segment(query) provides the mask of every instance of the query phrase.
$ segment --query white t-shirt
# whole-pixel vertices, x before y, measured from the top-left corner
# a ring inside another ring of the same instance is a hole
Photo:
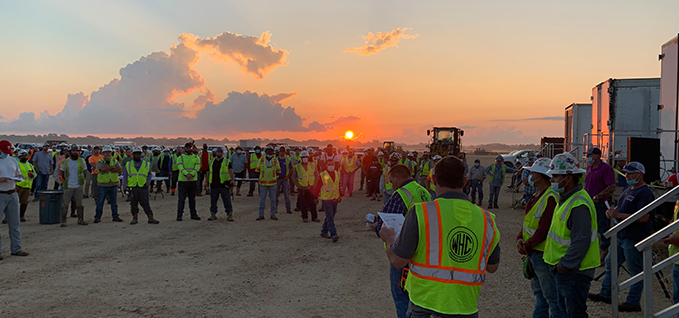
[[[77,171],[78,167],[78,160],[73,160],[69,158],[64,160],[64,161],[68,160],[69,175],[67,186],[70,190],[71,189],[79,188],[80,186],[78,179],[78,175]],[[65,172],[66,163],[62,162],[60,170]]]
[[[21,173],[20,168],[15,158],[8,155],[5,159],[0,159],[0,177],[20,177]],[[15,189],[15,181],[11,180],[5,182],[0,182],[0,191],[9,191]]]

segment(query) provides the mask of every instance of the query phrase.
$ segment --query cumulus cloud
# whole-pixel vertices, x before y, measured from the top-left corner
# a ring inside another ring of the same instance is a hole
[[[374,34],[370,32],[365,36],[363,37],[365,45],[358,47],[348,48],[343,52],[354,52],[360,55],[369,55],[374,54],[383,49],[393,46],[397,47],[398,42],[402,39],[411,39],[419,36],[419,34],[411,35],[405,33],[405,31],[410,30],[410,28],[396,28],[388,32],[378,32]]]
[[[324,124],[327,128],[331,129],[335,127],[351,126],[360,120],[360,117],[356,117],[356,116],[351,115],[349,116],[344,116],[337,118],[337,119],[330,122]],[[332,116],[331,119],[335,118],[335,116]]]
[[[183,33],[179,37],[180,42],[187,46],[200,51],[210,52],[211,56],[226,61],[232,61],[238,64],[246,72],[260,79],[276,67],[288,64],[285,60],[288,52],[285,50],[275,48],[269,44],[271,37],[271,33],[267,31],[258,36],[246,36],[229,32],[225,32],[215,37],[203,39],[192,34]]]

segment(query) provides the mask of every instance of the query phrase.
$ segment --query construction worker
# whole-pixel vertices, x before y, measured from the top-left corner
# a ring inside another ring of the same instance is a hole
[[[489,177],[489,194],[488,209],[499,209],[498,202],[499,196],[501,188],[505,180],[505,176],[507,172],[511,173],[515,173],[515,170],[504,165],[504,159],[500,154],[496,158],[495,163],[486,168],[485,172]]]
[[[347,154],[340,159],[340,164],[343,174],[343,188],[341,192],[350,197],[353,197],[355,175],[360,163],[353,149],[351,147],[349,150],[345,149],[342,152]]]
[[[290,154],[289,157],[290,157],[290,161],[292,168],[293,171],[298,164],[301,163],[301,148],[297,146],[296,146]],[[290,194],[294,194],[298,192],[295,185],[294,178],[290,177],[292,178],[289,178],[290,190]],[[299,204],[299,199],[298,202]]]
[[[407,155],[407,158],[403,160],[403,164],[410,169],[410,170],[414,179],[418,172],[418,166],[417,161],[413,152],[409,152]]]
[[[208,150],[208,145],[204,143],[203,148],[199,155],[200,161],[201,166],[200,167],[198,181],[198,191],[197,196],[202,196],[204,188],[206,189],[206,192],[209,192],[209,188],[205,184],[206,180],[205,176],[209,173],[209,164],[212,159],[212,155]],[[205,193],[208,194],[210,193]]]
[[[386,213],[398,213],[407,216],[409,210],[417,203],[432,201],[428,191],[414,180],[408,167],[402,164],[398,164],[389,170],[389,178],[392,185],[397,189],[395,193],[399,195],[393,195],[385,204],[381,212]],[[392,297],[396,307],[397,317],[402,318],[406,317],[409,301],[408,295],[403,288],[403,278],[407,276],[408,269],[399,269],[390,264],[390,281]],[[372,226],[378,235],[383,225],[383,221],[378,217],[376,223]]]
[[[21,149],[18,153],[18,158],[19,160],[18,165],[20,169],[21,174],[25,180],[19,182],[15,182],[16,190],[17,194],[19,198],[20,208],[20,222],[26,222],[25,215],[27,208],[29,200],[33,179],[36,178],[37,174],[32,164],[28,161],[29,153],[25,150]]]
[[[208,177],[208,181],[210,189],[210,199],[211,205],[210,209],[211,215],[208,219],[208,221],[216,220],[218,210],[217,203],[221,195],[221,197],[227,217],[227,221],[233,221],[232,212],[231,195],[230,190],[234,183],[234,174],[230,160],[224,157],[224,147],[220,146],[213,150],[213,156],[209,164]]]
[[[43,191],[48,189],[49,182],[49,178],[53,171],[54,159],[50,153],[50,149],[49,144],[46,143],[42,145],[42,151],[34,153],[32,160],[37,176],[38,177],[34,180],[36,184],[37,183],[36,187],[35,194],[33,201],[35,202],[39,200],[39,191]]]
[[[550,272],[554,274],[557,289],[559,308],[568,317],[587,317],[587,303],[588,293],[595,269],[600,265],[599,245],[597,233],[597,218],[594,203],[579,181],[585,171],[579,167],[574,156],[569,153],[563,153],[555,156],[550,165],[550,170],[545,173],[552,175],[551,186],[560,196],[559,206],[555,211],[546,241],[543,259],[550,267]]]
[[[29,254],[21,250],[20,215],[19,211],[20,205],[20,200],[19,196],[16,192],[16,181],[9,178],[20,178],[25,179],[30,177],[23,174],[19,164],[11,155],[13,153],[12,148],[12,144],[6,140],[1,140],[0,146],[0,218],[4,217],[8,224],[10,241],[11,255],[18,256],[28,256]],[[0,249],[0,260],[3,259]]]
[[[437,198],[436,197],[435,187],[433,181],[433,176],[434,170],[433,168],[437,162],[438,162],[443,158],[439,155],[435,155],[433,159],[433,163],[432,167],[429,171],[429,173],[426,177],[425,184],[426,184],[425,189],[429,189],[432,200],[433,199]]]
[[[230,159],[233,169],[235,178],[244,179],[246,178],[248,157],[247,155],[239,145],[235,149],[235,153],[231,155]],[[240,191],[241,186],[243,181],[239,179],[236,186],[236,196],[241,196]]]
[[[389,161],[382,171],[382,175],[380,179],[380,191],[383,195],[384,202],[387,202],[394,192],[393,186],[389,180],[389,174],[391,167],[396,166],[401,156],[396,152],[395,152],[390,155]]]
[[[277,208],[276,200],[277,192],[277,177],[282,172],[278,161],[274,156],[274,149],[270,146],[266,146],[265,150],[266,156],[261,159],[255,170],[259,175],[259,193],[260,197],[259,210],[259,215],[257,221],[264,219],[264,212],[267,195],[269,198],[271,208],[270,213],[270,218],[273,220],[277,220],[276,212]]]
[[[172,161],[172,173],[171,192],[171,196],[174,196],[176,191],[179,175],[178,160],[182,155],[183,154],[181,146],[177,146],[175,149],[175,153],[173,154],[171,158],[172,158],[171,163]]]
[[[527,255],[535,274],[531,279],[531,287],[536,299],[533,317],[565,317],[559,306],[555,280],[543,258],[546,241],[554,212],[558,205],[559,195],[552,189],[550,180],[552,176],[548,172],[552,161],[548,158],[541,158],[529,167],[523,169],[529,173],[528,181],[537,191],[526,203],[525,215],[522,228],[516,239],[517,251],[523,255]]]
[[[679,230],[676,231],[663,239],[662,238],[662,242],[668,245],[669,255],[672,256],[679,252]],[[675,304],[679,303],[679,260],[673,266],[672,272],[673,282],[672,299]],[[678,196],[675,204],[673,216],[673,221],[677,221],[679,218],[679,196]]]
[[[337,242],[339,238],[334,221],[334,218],[337,213],[337,207],[341,199],[340,193],[341,183],[340,172],[335,169],[337,162],[334,160],[327,160],[325,163],[325,168],[318,176],[316,182],[321,186],[320,193],[320,199],[325,212],[325,218],[321,232],[321,237],[330,238],[333,242]]]
[[[149,224],[159,224],[159,221],[154,219],[152,211],[149,202],[149,187],[152,177],[150,160],[142,160],[143,151],[138,147],[133,149],[133,161],[127,162],[123,175],[123,186],[124,190],[128,190],[131,198],[131,211],[133,218],[130,224],[133,225],[138,223],[139,204],[147,215]]]
[[[408,277],[405,285],[410,301],[407,317],[478,317],[477,300],[487,272],[493,273],[498,269],[500,260],[499,233],[494,220],[495,216],[468,201],[467,196],[461,191],[465,181],[464,164],[456,158],[447,157],[436,163],[434,175],[437,199],[426,203],[418,203],[408,212],[397,240],[393,227],[381,226],[380,237],[386,244],[386,254],[392,265],[399,270],[406,265],[410,266]]]
[[[429,176],[430,172],[434,168],[434,164],[433,160],[431,160],[429,152],[425,151],[424,150],[420,163],[419,169],[420,173],[419,176],[419,180],[420,184],[426,188],[429,188],[427,182],[427,177]]]
[[[159,158],[158,163],[159,176],[167,178],[164,182],[166,187],[166,193],[170,192],[172,172],[172,167],[173,163],[172,160],[172,156],[169,148],[164,148]],[[157,188],[158,192],[162,192],[162,181],[158,181]]]
[[[119,180],[119,173],[123,173],[123,168],[117,160],[112,158],[112,150],[110,146],[104,146],[102,152],[104,157],[96,163],[98,189],[95,214],[94,219],[94,223],[100,223],[103,212],[104,201],[107,199],[111,206],[112,218],[112,222],[123,222],[118,213],[117,196]]]
[[[597,213],[598,231],[601,236],[600,241],[600,247],[602,257],[601,262],[605,262],[605,258],[608,253],[608,249],[610,245],[610,239],[606,238],[602,235],[610,229],[610,221],[606,215],[607,207],[605,203],[607,202],[616,189],[616,180],[614,170],[605,162],[601,160],[602,151],[598,148],[591,148],[583,154],[587,156],[587,165],[584,187],[594,203]]]
[[[191,217],[192,220],[198,220],[202,219],[197,214],[195,204],[198,185],[197,183],[200,166],[200,159],[197,155],[193,154],[193,147],[192,143],[186,143],[184,147],[185,154],[181,155],[178,159],[178,168],[179,172],[178,181],[178,196],[177,221],[182,221],[186,199],[188,198]]]
[[[85,198],[89,197],[90,192],[92,194],[92,198],[96,201],[98,190],[97,176],[98,172],[96,169],[97,162],[104,157],[101,153],[101,147],[97,145],[93,147],[93,150],[91,155],[87,157],[81,157],[85,160],[88,170],[85,171],[91,170],[89,179],[88,180],[86,171],[86,180],[84,190]]]
[[[318,175],[314,162],[309,161],[309,153],[303,150],[300,154],[300,163],[293,168],[293,179],[299,190],[298,200],[303,222],[308,223],[308,213],[311,212],[312,221],[316,222],[320,222],[317,216],[314,189]]]
[[[260,146],[255,146],[254,151],[250,156],[248,161],[249,167],[249,178],[252,179],[258,178],[259,174],[257,170],[259,166],[263,156],[262,155]],[[249,191],[247,195],[248,197],[252,197],[255,189],[255,181],[251,181]],[[260,195],[261,197],[261,190]]]
[[[479,159],[475,159],[473,165],[469,169],[468,178],[471,182],[471,202],[481,206],[483,199],[483,183],[486,178],[486,172],[485,167],[481,166]],[[476,199],[476,195],[478,191],[479,199],[477,203]]]
[[[75,198],[75,202],[77,213],[77,225],[87,225],[88,223],[84,221],[84,207],[82,203],[84,194],[83,193],[83,188],[85,181],[84,171],[86,166],[84,159],[80,157],[80,148],[74,143],[70,148],[68,158],[63,160],[59,169],[60,171],[60,179],[63,180],[63,193],[61,211],[61,227],[65,227],[68,206],[71,201],[71,197]]]
[[[145,160],[150,160],[151,156],[151,154],[149,150],[149,146],[147,144],[143,144],[142,148],[141,146],[142,154],[142,159]]]
[[[152,153],[150,158],[149,161],[151,165],[151,171],[153,175],[159,175],[160,171],[159,166],[159,162],[161,154],[161,150],[159,146],[157,146],[152,148]],[[156,185],[154,180],[152,180],[150,184],[150,191],[148,192],[153,192]]]
[[[384,153],[381,151],[379,151],[377,155],[379,164],[381,165],[383,169],[388,165],[388,161],[387,163],[384,158]]]
[[[278,163],[281,171],[277,176],[276,208],[278,207],[279,199],[279,193],[282,192],[284,196],[285,201],[286,213],[292,214],[291,208],[289,180],[292,175],[292,167],[290,159],[287,155],[284,147],[280,147],[278,151]]]

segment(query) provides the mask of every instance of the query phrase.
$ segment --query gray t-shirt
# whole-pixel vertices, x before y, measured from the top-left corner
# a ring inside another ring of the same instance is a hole
[[[69,158],[64,160],[68,160],[69,176],[68,175],[67,186],[70,190],[71,189],[79,188],[80,186],[78,179],[78,163],[79,159],[77,160],[73,160]],[[66,162],[64,161],[61,166],[61,171],[65,171],[66,166]]]
[[[119,184],[118,180],[113,181],[115,182],[103,183],[99,183],[98,186],[103,187],[111,187],[116,186]],[[97,162],[96,169],[101,175],[101,168],[105,165],[105,161],[106,160],[102,159]],[[117,168],[121,168],[121,167],[120,163],[116,161],[116,164],[112,167]]]

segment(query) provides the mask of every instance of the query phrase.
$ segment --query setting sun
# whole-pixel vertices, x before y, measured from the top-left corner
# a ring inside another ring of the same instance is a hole
[[[354,135],[352,131],[347,131],[345,134],[345,138],[347,139],[351,139],[355,136]]]

